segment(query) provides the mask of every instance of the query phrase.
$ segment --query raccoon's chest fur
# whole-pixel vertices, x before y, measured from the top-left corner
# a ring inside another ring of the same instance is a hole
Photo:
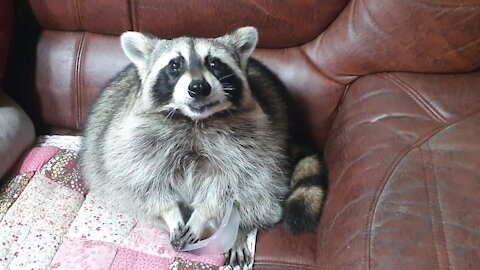
[[[241,119],[220,121],[208,124],[188,122],[177,123],[173,121],[166,123],[153,117],[147,118],[136,116],[128,116],[107,134],[108,161],[106,171],[114,171],[134,190],[139,194],[146,194],[158,198],[165,196],[172,197],[189,205],[194,205],[208,199],[222,201],[232,197],[237,201],[247,200],[244,194],[255,194],[254,190],[272,190],[271,186],[285,187],[286,179],[283,171],[285,167],[284,146],[285,136],[271,129],[266,119],[254,120]]]

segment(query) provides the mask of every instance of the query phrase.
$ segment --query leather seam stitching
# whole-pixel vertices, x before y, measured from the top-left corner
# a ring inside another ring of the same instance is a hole
[[[73,92],[70,98],[71,98],[71,102],[72,110],[73,113],[77,112],[78,108],[78,101],[77,103],[78,97],[77,98],[78,92],[77,90],[78,86],[78,81],[77,83],[78,78],[77,76],[78,62],[80,51],[82,41],[83,37],[83,33],[82,33],[79,40],[77,42],[75,46],[75,58],[72,69],[72,73],[73,83],[72,88]],[[78,121],[75,118],[74,121]]]
[[[364,238],[365,243],[364,254],[364,258],[368,263],[368,269],[371,269],[370,251],[371,247],[371,233],[373,221],[378,204],[379,199],[388,181],[401,160],[409,153],[418,147],[426,141],[440,132],[451,126],[456,124],[469,118],[479,113],[480,113],[480,109],[462,118],[447,125],[436,128],[429,132],[424,136],[408,146],[404,148],[397,157],[392,163],[387,171],[384,175],[382,182],[378,185],[375,191],[374,195],[369,212],[367,217],[367,221]]]
[[[87,44],[87,38],[88,32],[85,32],[83,36],[81,51],[81,56],[79,66],[79,88],[78,99],[79,105],[78,118],[78,122],[79,120],[77,127],[79,130],[82,125],[83,119],[83,114],[84,110],[83,106],[84,102],[83,103],[84,85],[84,69],[83,71]]]
[[[432,170],[434,190],[436,194],[437,200],[438,214],[440,218],[440,223],[439,227],[441,232],[441,235],[443,235],[443,241],[445,246],[445,250],[447,263],[447,269],[450,269],[451,265],[450,264],[449,254],[448,249],[447,240],[444,229],[443,224],[443,216],[442,211],[440,207],[440,201],[438,197],[438,190],[437,179],[438,179],[435,171],[433,154],[430,147],[430,145],[427,141],[427,145],[430,150],[429,152],[430,154],[431,165]]]
[[[293,267],[298,268],[302,267],[301,269],[307,269],[303,267],[308,267],[308,269],[313,269],[311,265],[310,264],[298,263],[286,261],[269,260],[262,259],[264,260],[256,261],[255,260],[255,265],[260,265],[263,263],[267,264],[269,263],[273,263],[284,266],[287,265]]]
[[[264,259],[256,261],[258,263],[272,263],[287,264],[295,266],[307,266],[307,267],[311,266],[311,264],[303,263],[298,263],[293,261],[283,260]]]
[[[396,85],[402,90],[420,106],[428,114],[433,118],[439,122],[448,123],[448,122],[434,107],[431,103],[427,101],[425,97],[404,81],[396,76],[392,74],[388,74],[384,73],[383,76]]]
[[[81,96],[83,84],[81,81],[82,79],[82,70],[83,52],[85,44],[85,32],[83,32],[79,43],[75,67],[75,86],[76,92],[75,90],[76,96],[75,94],[76,100],[76,126],[77,130],[80,127],[82,111]]]
[[[422,148],[419,148],[420,152],[420,155],[422,163],[423,175],[428,203],[429,214],[430,220],[430,225],[432,232],[432,236],[434,244],[433,247],[435,251],[436,258],[437,264],[438,269],[440,269],[440,259],[438,249],[438,236],[437,236],[434,224],[434,212],[433,208],[431,194],[430,196],[431,190],[430,185],[427,176],[426,171],[427,169],[425,165],[425,161],[423,156],[424,156]],[[430,168],[431,166],[433,164],[430,164]],[[427,144],[426,147],[428,148]]]
[[[371,262],[370,258],[371,250],[371,232],[373,224],[373,221],[380,196],[382,194],[385,187],[391,178],[391,176],[400,162],[412,151],[435,134],[439,132],[444,127],[435,128],[424,136],[420,138],[413,143],[403,148],[399,155],[393,161],[386,171],[382,180],[375,190],[373,199],[370,207],[369,214],[370,217],[367,218],[367,222],[365,230],[364,238],[365,244],[365,250],[364,259],[368,264],[368,269],[371,269]]]

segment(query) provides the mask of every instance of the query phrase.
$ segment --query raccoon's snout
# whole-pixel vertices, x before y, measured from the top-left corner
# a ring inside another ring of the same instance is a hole
[[[199,98],[206,97],[210,94],[211,90],[211,87],[208,82],[204,79],[200,80],[193,80],[188,87],[188,94],[193,98]]]

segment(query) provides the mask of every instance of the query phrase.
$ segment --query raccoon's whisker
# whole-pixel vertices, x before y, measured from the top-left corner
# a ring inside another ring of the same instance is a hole
[[[222,82],[221,85],[224,86],[229,87],[233,87],[235,86],[229,83],[226,83]]]
[[[227,108],[226,111],[229,113],[232,118],[234,117],[231,111]]]
[[[236,74],[232,73],[230,74],[228,74],[217,80],[219,80],[220,81],[227,78],[232,76]]]
[[[167,113],[166,119],[168,119],[173,116],[173,115],[176,111],[178,109],[174,108],[173,109],[172,108],[168,114]]]
[[[173,111],[172,115],[171,116],[172,118],[175,113],[176,113],[177,109],[176,107]]]

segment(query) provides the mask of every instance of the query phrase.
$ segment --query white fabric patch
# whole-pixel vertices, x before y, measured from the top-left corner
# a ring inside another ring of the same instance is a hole
[[[115,211],[106,207],[105,204],[91,193],[88,193],[86,198],[76,217],[66,235],[68,237],[72,239],[83,239],[94,240],[118,244],[124,240],[136,224],[136,222],[132,217]]]
[[[78,151],[80,150],[81,144],[82,136],[77,136],[57,135],[48,135],[44,136],[41,136],[37,138],[36,146],[42,147],[43,146],[54,146],[63,149]]]
[[[0,242],[1,246],[0,251],[0,269],[6,269],[10,264],[21,247],[22,244],[28,236],[30,232],[30,226],[2,221],[0,228],[2,233],[0,233]]]

